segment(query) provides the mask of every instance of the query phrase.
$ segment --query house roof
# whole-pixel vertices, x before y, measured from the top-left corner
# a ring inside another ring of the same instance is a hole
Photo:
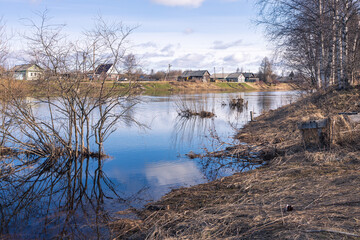
[[[199,70],[197,71],[184,71],[181,76],[182,77],[184,78],[189,77],[202,77],[207,73],[209,72],[206,70]]]
[[[30,67],[35,66],[41,70],[43,69],[36,64],[23,64],[21,65],[17,65],[11,69],[11,71],[16,72],[25,71],[30,68]]]
[[[100,64],[100,66],[99,64],[95,70],[95,74],[107,73],[109,70],[113,65],[114,64]]]
[[[231,74],[229,73],[215,73],[217,74],[213,74],[212,73],[211,78],[225,78],[229,76]]]
[[[252,78],[256,76],[252,73],[241,73],[243,74],[245,78]]]
[[[232,78],[232,79],[236,78],[237,79],[242,75],[244,75],[242,73],[238,72],[234,73],[232,73],[227,76],[227,78]]]

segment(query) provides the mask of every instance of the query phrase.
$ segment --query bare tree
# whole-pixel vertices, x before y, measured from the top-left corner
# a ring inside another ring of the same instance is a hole
[[[34,154],[45,157],[56,156],[64,154],[71,157],[95,155],[90,149],[91,139],[95,139],[98,149],[97,154],[100,166],[103,153],[103,143],[114,130],[118,121],[132,115],[125,114],[138,102],[132,94],[132,83],[126,88],[120,90],[115,82],[107,81],[107,76],[92,83],[83,82],[87,72],[92,68],[94,63],[102,61],[111,62],[116,73],[120,73],[120,68],[126,58],[128,36],[135,28],[128,28],[120,22],[108,24],[101,16],[96,21],[94,29],[85,34],[85,39],[76,43],[71,43],[62,32],[64,25],[58,24],[50,24],[47,10],[36,15],[40,18],[39,22],[28,19],[28,25],[32,31],[33,35],[26,35],[25,39],[29,42],[31,56],[53,73],[51,77],[38,82],[38,86],[45,95],[34,101],[29,101],[16,95],[14,89],[9,89],[9,107],[4,110],[3,116],[11,118],[11,122],[19,127],[15,134],[4,125],[0,132],[6,141],[11,143],[23,152]],[[36,105],[47,105],[48,114],[45,118],[38,117],[34,110]],[[95,38],[97,46],[97,54],[92,56],[92,48]],[[133,119],[125,119],[131,121],[137,122]],[[64,54],[62,48],[66,49]]]
[[[5,70],[4,67],[4,65],[9,53],[9,38],[6,32],[5,23],[3,17],[1,17],[0,20],[0,76],[2,75],[2,71]]]
[[[110,63],[116,73],[133,67],[134,61],[127,61],[126,56],[131,56],[127,44],[129,36],[134,29],[126,26],[119,22],[108,23],[102,17],[98,18],[93,29],[84,34],[83,38],[73,44],[63,32],[64,25],[51,23],[47,11],[37,14],[39,21],[29,19],[25,20],[31,31],[24,37],[28,42],[30,59],[46,68],[52,75],[35,82],[43,96],[29,100],[17,87],[18,81],[1,82],[5,94],[0,94],[0,155],[7,151],[14,157],[0,161],[0,181],[7,184],[0,184],[0,233],[6,232],[9,224],[23,217],[30,216],[29,212],[37,208],[47,213],[45,222],[52,224],[58,223],[60,227],[59,238],[68,238],[79,237],[81,232],[69,233],[68,229],[76,229],[77,210],[93,211],[95,216],[94,233],[99,234],[99,229],[104,222],[108,222],[108,215],[102,211],[102,205],[106,198],[103,187],[114,190],[111,181],[103,172],[104,142],[121,122],[139,124],[130,112],[139,100],[133,95],[133,83],[122,89],[113,81],[108,81],[108,77],[89,82],[87,78],[96,65],[102,63]],[[91,174],[90,158],[96,159],[97,166]],[[61,210],[61,214],[52,212],[54,204]],[[111,195],[122,200],[113,190]],[[38,108],[45,109],[39,115]],[[13,158],[18,161],[13,165]],[[127,65],[122,69],[126,61]]]
[[[260,80],[266,83],[272,83],[274,79],[273,66],[272,62],[266,57],[265,57],[262,61],[260,66],[258,75],[259,75]]]
[[[51,18],[48,14],[48,10],[44,10],[46,11],[36,13],[36,17],[39,19],[24,19],[25,25],[29,28],[29,32],[23,36],[27,40],[28,46],[28,54],[30,57],[32,62],[36,63],[44,67],[54,75],[61,73],[65,73],[69,71],[69,65],[67,64],[69,60],[69,56],[73,50],[72,45],[67,39],[66,35],[62,32],[65,26],[64,24],[57,24],[51,23]]]
[[[260,8],[260,15],[259,24],[265,24],[268,37],[277,43],[278,50],[283,53],[283,56],[289,67],[297,71],[305,79],[315,87],[320,88],[325,88],[331,85],[336,85],[340,88],[346,87],[349,84],[354,82],[354,76],[360,65],[356,62],[356,56],[359,51],[358,37],[359,27],[359,0],[282,0],[278,1],[274,0],[258,0],[258,4]]]

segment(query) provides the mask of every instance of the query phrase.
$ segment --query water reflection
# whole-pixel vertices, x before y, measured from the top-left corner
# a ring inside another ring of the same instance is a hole
[[[111,237],[112,234],[108,227],[110,216],[105,207],[109,199],[124,204],[124,200],[117,194],[111,181],[102,170],[102,164],[97,164],[102,160],[86,158],[73,159],[69,158],[41,159],[22,158],[20,159],[11,159],[14,164],[6,168],[2,165],[2,170],[7,169],[7,174],[1,171],[0,203],[1,215],[0,232],[3,237],[8,239],[53,238],[85,239],[87,235],[98,239]],[[91,171],[90,165],[95,163],[96,168]],[[4,166],[5,159],[1,162]]]
[[[194,143],[194,142],[198,142],[202,138],[208,133],[210,129],[214,129],[215,125],[215,121],[213,118],[209,119],[197,117],[186,118],[179,116],[175,119],[172,136],[172,142],[174,147],[178,146],[182,144],[190,145]]]
[[[217,114],[215,118],[205,119],[199,118],[179,119],[175,106],[176,97],[156,97],[142,96],[136,108],[131,108],[125,114],[125,119],[136,119],[141,123],[150,127],[149,129],[139,129],[138,125],[130,121],[120,121],[115,124],[116,130],[104,143],[105,153],[112,158],[107,159],[75,158],[32,158],[28,156],[22,156],[16,159],[9,157],[0,160],[0,233],[3,238],[65,238],[78,239],[91,238],[108,239],[114,236],[107,223],[117,217],[114,213],[130,206],[141,207],[150,200],[156,200],[175,187],[188,186],[204,182],[208,179],[212,179],[228,175],[234,172],[258,167],[261,163],[237,156],[230,158],[203,158],[197,161],[188,160],[185,155],[191,151],[198,153],[223,149],[232,144],[234,132],[248,122],[250,118],[249,111],[254,111],[256,115],[266,110],[273,109],[296,99],[293,92],[284,92],[235,94],[219,93],[194,94],[180,96],[186,101],[203,106]],[[248,102],[247,108],[235,109],[224,107],[221,103],[234,96],[241,97]],[[48,110],[45,106],[38,105],[37,111],[40,115]],[[92,122],[96,122],[96,115],[94,115]]]
[[[147,180],[159,186],[178,186],[180,182],[184,186],[189,185],[193,185],[199,182],[199,176],[202,175],[194,161],[187,161],[183,162],[179,162],[177,163],[169,162],[153,164],[148,166],[145,171]]]

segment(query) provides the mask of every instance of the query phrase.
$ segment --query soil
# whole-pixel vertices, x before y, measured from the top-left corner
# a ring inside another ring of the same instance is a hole
[[[138,220],[119,220],[113,224],[119,238],[132,239],[360,239],[360,134],[358,128],[347,129],[341,138],[341,134],[327,146],[315,146],[305,147],[301,132],[298,128],[298,124],[304,121],[323,119],[339,119],[339,112],[360,112],[360,88],[353,88],[349,90],[320,92],[302,98],[297,102],[273,111],[266,112],[244,127],[236,136],[240,142],[245,142],[261,150],[266,164],[254,170],[236,174],[201,185],[173,190],[159,201],[148,205],[140,211],[134,211],[140,216]],[[235,146],[225,154],[231,154],[238,148]]]

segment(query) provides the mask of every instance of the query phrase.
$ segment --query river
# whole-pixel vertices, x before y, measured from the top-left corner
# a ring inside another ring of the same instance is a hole
[[[84,190],[84,194],[72,198],[70,208],[68,201],[64,199],[62,192],[69,191],[65,184],[59,185],[60,180],[52,187],[40,192],[42,182],[36,182],[31,194],[31,198],[21,199],[21,207],[3,209],[0,204],[2,222],[8,222],[1,225],[0,232],[4,238],[50,238],[55,237],[80,239],[85,238],[105,238],[114,237],[107,227],[107,222],[122,217],[115,212],[132,207],[141,208],[148,202],[157,200],[174,188],[190,186],[206,182],[215,178],[232,174],[234,170],[229,168],[223,168],[215,174],[195,159],[190,159],[185,155],[190,152],[203,153],[205,149],[209,151],[219,150],[234,142],[232,136],[250,120],[250,110],[256,117],[264,111],[277,108],[295,101],[298,96],[296,91],[280,91],[276,92],[209,93],[189,94],[171,96],[139,96],[139,102],[127,114],[127,120],[118,122],[115,130],[105,142],[105,152],[109,157],[102,162],[102,181],[93,181],[92,189],[101,188],[105,197],[100,202],[95,190]],[[215,117],[211,118],[192,117],[187,119],[181,118],[178,114],[178,106],[180,102],[215,113]],[[239,109],[234,109],[226,105],[230,98],[242,97],[247,103],[246,107]],[[90,160],[86,178],[91,179],[98,168],[97,161]],[[18,190],[10,188],[4,191],[0,191],[2,198],[9,198]],[[25,183],[20,191],[26,191],[32,183]],[[1,190],[10,187],[1,181]],[[38,112],[45,111],[45,107]],[[133,120],[138,121],[135,125]]]

